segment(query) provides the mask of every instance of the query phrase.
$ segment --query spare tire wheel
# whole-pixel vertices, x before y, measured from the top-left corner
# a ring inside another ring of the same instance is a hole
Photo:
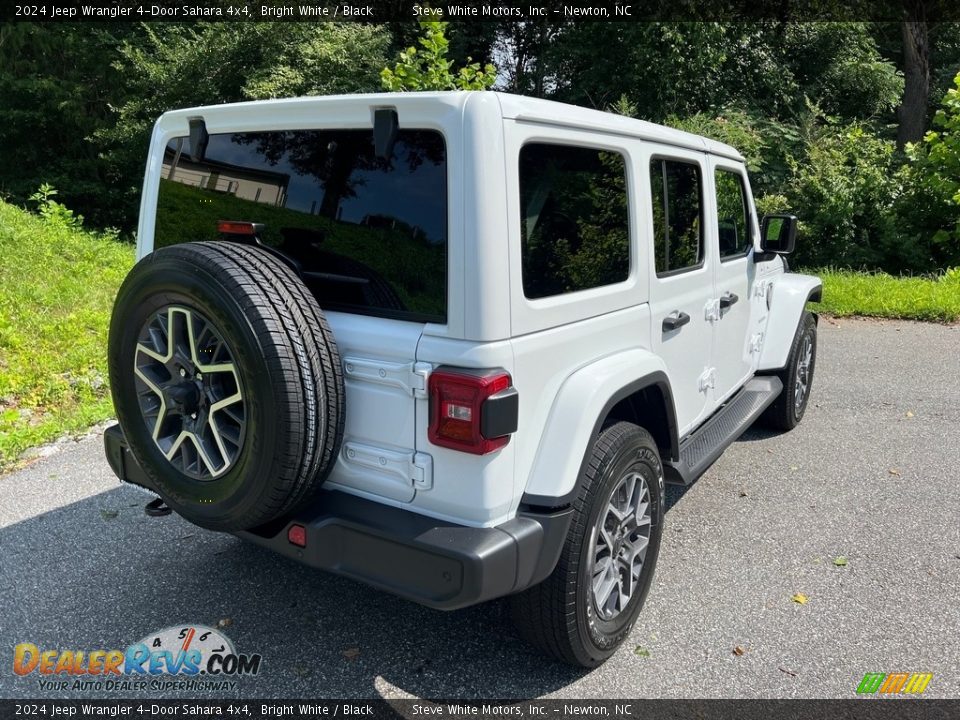
[[[200,242],[161,248],[139,262],[123,282],[114,305],[109,338],[110,383],[117,416],[133,454],[166,503],[186,519],[205,528],[227,531],[247,529],[294,512],[312,497],[335,461],[342,440],[344,419],[344,391],[341,363],[333,335],[317,302],[293,271],[276,258],[256,248],[224,242]]]

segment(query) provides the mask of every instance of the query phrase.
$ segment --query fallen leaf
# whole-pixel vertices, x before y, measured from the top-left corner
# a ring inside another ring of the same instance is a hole
[[[307,678],[310,674],[310,670],[300,665],[295,665],[292,669],[295,674],[302,678]]]
[[[804,594],[799,592],[794,594],[791,598],[794,602],[803,605],[808,602],[808,597]]]
[[[739,646],[734,647],[732,651],[734,655],[738,656],[742,656],[745,652],[744,648],[738,645]]]
[[[742,488],[739,492],[739,497],[747,497],[748,493],[744,490]]]
[[[784,673],[793,677],[797,677],[797,673],[782,667],[778,667],[778,670]]]
[[[838,567],[845,567],[848,563],[846,556],[838,556],[833,559],[833,564]]]
[[[351,661],[355,660],[360,654],[360,648],[349,648],[342,651],[343,657],[348,660]]]
[[[892,468],[888,470],[889,474],[895,476],[901,476],[901,473],[899,469],[895,468]]]
[[[908,410],[905,415],[906,415],[907,418],[911,418],[914,417],[914,413],[913,412]]]
[[[645,648],[641,646],[636,646],[635,651],[634,649],[634,654],[640,657],[646,658],[650,658],[650,651]]]
[[[119,514],[119,511],[113,510],[101,509],[100,513],[103,519],[107,519],[107,520],[116,518]]]
[[[233,622],[231,618],[223,618],[218,620],[216,624],[217,628],[224,628],[230,626]]]
[[[793,471],[795,471],[799,469],[798,466],[793,465],[789,468]]]

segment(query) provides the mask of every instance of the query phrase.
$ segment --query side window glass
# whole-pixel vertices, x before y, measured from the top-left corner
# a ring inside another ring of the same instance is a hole
[[[519,156],[519,174],[521,218],[522,278],[524,293],[528,298],[543,298],[625,281],[629,274],[629,220],[625,159],[620,153],[588,148],[531,142],[521,148]]]
[[[702,185],[699,164],[665,159],[653,159],[650,166],[654,231],[655,266],[658,276],[700,266],[704,256],[704,245],[702,223]]]
[[[742,176],[738,173],[730,170],[718,169],[715,176],[719,246],[720,259],[745,256],[752,244],[746,195]]]

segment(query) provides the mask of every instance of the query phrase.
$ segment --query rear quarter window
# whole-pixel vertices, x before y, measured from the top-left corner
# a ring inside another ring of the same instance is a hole
[[[626,281],[629,275],[629,218],[625,159],[620,153],[592,148],[530,142],[521,148],[519,158],[519,174],[521,217],[522,282],[525,296],[532,299],[553,296]]]
[[[407,320],[446,322],[447,193],[446,147],[441,133],[427,130],[401,130],[389,160],[375,156],[372,130],[301,130],[297,131],[211,134],[202,158],[192,156],[189,138],[175,138],[166,147],[161,175],[155,232],[155,247],[218,239],[217,222],[224,220],[263,223],[262,241],[299,263],[305,282],[324,308]]]

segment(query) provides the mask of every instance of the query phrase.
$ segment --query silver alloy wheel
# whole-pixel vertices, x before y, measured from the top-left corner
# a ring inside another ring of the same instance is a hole
[[[650,537],[651,525],[651,498],[646,479],[639,472],[631,471],[621,479],[611,495],[605,510],[598,519],[592,538],[593,562],[591,575],[593,603],[598,614],[603,620],[611,620],[625,609],[638,586]]]
[[[808,332],[804,337],[802,348],[798,356],[795,389],[795,413],[799,413],[802,409],[807,396],[810,384],[810,372],[812,363],[813,351],[813,340]]]
[[[245,433],[245,406],[241,384],[231,351],[217,328],[198,311],[182,306],[166,306],[151,316],[140,332],[134,358],[135,383],[142,417],[157,447],[176,469],[193,479],[208,480],[218,477],[230,468],[239,456]]]

